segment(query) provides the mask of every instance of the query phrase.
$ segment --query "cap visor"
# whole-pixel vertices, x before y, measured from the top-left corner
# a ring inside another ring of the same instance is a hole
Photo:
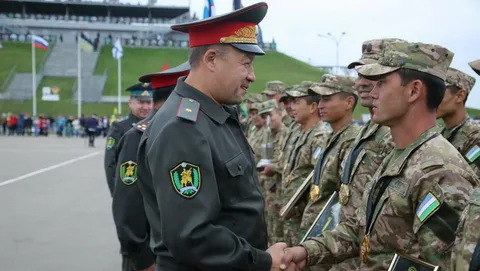
[[[133,98],[140,101],[151,101],[154,99],[151,97],[131,97]]]
[[[348,69],[352,69],[356,67],[356,66],[363,65],[365,64],[359,61],[356,61],[351,63],[347,66]]]
[[[160,72],[144,75],[139,78],[139,81],[144,83],[145,82],[151,82],[153,76],[164,76],[178,74],[185,73],[189,71],[191,67],[188,61],[185,62],[177,66]]]
[[[242,44],[236,43],[238,44],[229,44],[232,46],[241,51],[249,53],[252,53],[256,55],[265,55],[265,53],[258,45],[254,44]]]
[[[396,67],[384,66],[377,63],[372,63],[374,64],[368,64],[359,66],[355,68],[359,74],[369,80],[377,81],[376,79],[380,78],[379,77],[384,75],[395,71],[400,69],[400,67]]]
[[[265,90],[261,93],[267,95],[273,95],[277,94],[277,92],[269,90]]]

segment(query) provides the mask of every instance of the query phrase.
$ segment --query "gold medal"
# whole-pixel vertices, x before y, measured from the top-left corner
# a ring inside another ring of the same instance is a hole
[[[314,184],[311,189],[310,194],[310,199],[313,203],[314,202],[319,198],[320,189],[319,186]]]
[[[345,206],[348,203],[350,195],[349,186],[345,184],[341,184],[340,190],[339,193],[339,202],[343,205]]]
[[[369,239],[368,234],[366,234],[363,239],[361,251],[362,255],[362,261],[365,265],[368,261],[369,245]]]

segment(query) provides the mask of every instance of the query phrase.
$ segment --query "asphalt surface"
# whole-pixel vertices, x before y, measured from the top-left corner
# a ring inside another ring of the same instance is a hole
[[[119,253],[119,247],[111,212],[111,200],[106,183],[103,168],[103,158],[105,141],[102,137],[96,140],[96,148],[89,148],[85,140],[78,138],[59,138],[52,135],[48,137],[14,137],[0,136],[0,270],[18,271],[81,270],[121,270],[121,261]]]

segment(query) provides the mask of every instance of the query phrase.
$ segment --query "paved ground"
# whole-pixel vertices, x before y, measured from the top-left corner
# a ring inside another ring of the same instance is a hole
[[[14,271],[83,270],[120,270],[121,264],[118,252],[119,248],[111,213],[111,201],[104,176],[103,165],[104,139],[97,139],[96,148],[88,148],[86,142],[82,139],[57,138],[53,135],[47,138],[15,137],[0,136],[0,269]]]

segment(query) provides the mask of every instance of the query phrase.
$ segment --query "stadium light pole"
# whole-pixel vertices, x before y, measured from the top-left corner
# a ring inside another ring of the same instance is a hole
[[[326,34],[328,35],[318,34],[318,37],[329,39],[335,42],[336,46],[336,74],[340,73],[339,72],[339,46],[343,36],[347,33],[346,32],[342,32],[338,38],[333,35],[330,32]]]

